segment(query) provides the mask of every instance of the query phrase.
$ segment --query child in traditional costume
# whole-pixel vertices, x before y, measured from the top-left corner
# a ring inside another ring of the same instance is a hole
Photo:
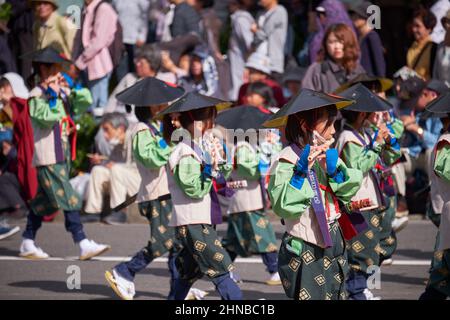
[[[360,189],[352,200],[354,204],[351,209],[362,213],[370,229],[360,234],[348,242],[348,257],[351,270],[347,282],[347,288],[350,299],[361,300],[369,300],[376,299],[367,287],[368,276],[373,272],[369,269],[380,264],[380,255],[386,254],[380,243],[382,232],[381,224],[383,213],[389,206],[388,200],[383,191],[380,184],[380,175],[385,165],[390,166],[401,157],[399,148],[395,147],[395,141],[386,125],[379,124],[378,130],[371,135],[368,130],[372,124],[367,120],[376,112],[390,111],[391,107],[387,101],[379,97],[362,84],[359,83],[340,93],[343,97],[355,99],[356,103],[341,112],[345,121],[343,130],[340,134],[336,145],[342,159],[348,167],[363,171],[363,181]]]
[[[337,150],[330,147],[333,142],[334,124],[338,109],[346,107],[354,101],[309,90],[305,88],[264,125],[270,127],[285,127],[285,135],[289,145],[281,151],[277,161],[273,164],[270,171],[269,194],[274,212],[281,218],[286,229],[278,256],[279,272],[284,289],[288,297],[300,300],[337,300],[346,298],[345,281],[348,267],[344,239],[356,235],[357,227],[350,220],[348,215],[340,209],[342,205],[347,204],[360,188],[362,177],[360,170],[348,168],[338,157]]]
[[[442,134],[439,138],[432,157],[430,174],[431,186],[431,198],[434,211],[440,213],[439,232],[436,241],[436,249],[434,253],[434,257],[429,279],[425,292],[421,295],[420,299],[425,300],[444,300],[450,296],[450,93],[447,93],[429,104],[426,109],[432,116],[441,118],[443,126]]]
[[[79,194],[74,190],[69,182],[70,162],[74,160],[76,148],[76,129],[71,117],[86,111],[92,101],[91,95],[88,89],[72,86],[73,82],[70,77],[65,74],[61,73],[61,64],[68,62],[56,51],[49,47],[32,53],[31,58],[40,78],[40,83],[31,91],[28,103],[30,116],[34,133],[34,152],[33,165],[37,168],[38,188],[36,196],[29,202],[30,208],[20,250],[20,257],[32,259],[45,259],[49,257],[43,250],[36,246],[34,241],[37,233],[42,224],[44,216],[53,214],[60,209],[64,212],[66,230],[71,232],[74,242],[78,244],[81,250],[80,259],[86,260],[103,253],[111,248],[107,245],[99,244],[86,238],[80,218],[82,202]]]
[[[222,246],[214,226],[222,222],[221,212],[217,192],[232,170],[231,163],[219,163],[220,158],[225,159],[223,144],[205,132],[213,127],[216,109],[228,106],[220,100],[208,97],[195,93],[188,93],[168,108],[162,114],[178,113],[181,126],[186,130],[183,136],[183,141],[179,142],[170,155],[169,162],[170,173],[169,178],[169,189],[171,194],[173,206],[173,212],[169,225],[176,228],[176,235],[183,248],[177,257],[176,262],[180,276],[175,283],[175,299],[180,300],[184,299],[195,281],[205,275],[215,284],[216,288],[222,299],[237,300],[242,299],[242,294],[239,288],[231,278],[230,273],[234,268],[230,256]]]

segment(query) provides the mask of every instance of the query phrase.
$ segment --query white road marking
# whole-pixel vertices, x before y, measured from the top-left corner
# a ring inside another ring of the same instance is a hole
[[[0,261],[56,261],[76,261],[80,260],[76,256],[61,258],[63,257],[51,257],[47,259],[43,260],[32,260],[14,256],[0,256]],[[397,266],[426,266],[430,265],[431,261],[429,260],[398,260],[394,260],[392,265]],[[93,261],[112,262],[118,262],[129,261],[132,257],[106,256],[101,257],[96,257],[92,259]],[[238,258],[234,261],[237,263],[246,263],[251,264],[262,263],[262,258]],[[167,262],[169,258],[164,257],[153,260],[155,262]]]

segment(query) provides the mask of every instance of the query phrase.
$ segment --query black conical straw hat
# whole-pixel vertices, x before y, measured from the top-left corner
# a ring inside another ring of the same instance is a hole
[[[153,77],[146,77],[136,83],[132,86],[124,90],[116,95],[117,100],[125,104],[134,105],[140,107],[165,104],[173,101],[181,97],[185,93],[184,89],[173,84],[162,81]]]
[[[272,116],[271,112],[265,113],[256,107],[244,105],[232,108],[223,112],[219,113],[216,119],[216,124],[217,124],[227,129],[241,129],[245,131],[249,129],[258,129],[263,128],[262,124]]]
[[[349,111],[364,112],[368,112],[389,111],[393,106],[387,101],[371,91],[361,83],[357,83],[357,84],[340,93],[340,95],[348,99],[351,99],[355,101],[355,103],[345,109]]]
[[[34,62],[47,63],[51,64],[64,63],[70,63],[71,61],[61,53],[52,47],[47,47],[42,49],[24,54],[19,58],[30,60]]]
[[[168,108],[159,114],[159,116],[164,116],[162,115],[178,112],[182,112],[194,110],[209,107],[216,107],[217,111],[220,111],[227,108],[233,104],[231,102],[227,102],[219,99],[207,96],[194,92],[189,92],[184,95],[179,99],[175,102],[171,104]]]
[[[301,89],[301,91],[286,104],[275,114],[263,124],[266,127],[271,127],[275,128],[284,126],[287,122],[288,116],[302,111],[311,110],[327,106],[335,105],[337,109],[341,109],[351,105],[355,101],[338,96],[315,91],[308,89]]]
[[[393,85],[393,81],[387,78],[376,77],[372,77],[365,73],[362,73],[357,76],[346,83],[342,85],[337,89],[334,92],[337,94],[339,94],[345,90],[358,83],[363,83],[361,84],[367,85],[371,83],[376,82],[380,84],[381,91],[384,92],[390,89]]]
[[[447,117],[450,112],[450,91],[446,92],[448,93],[443,94],[431,102],[427,105],[425,110],[429,113],[429,116],[442,118]]]

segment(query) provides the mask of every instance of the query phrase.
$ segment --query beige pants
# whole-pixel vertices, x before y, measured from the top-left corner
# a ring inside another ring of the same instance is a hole
[[[103,209],[105,196],[109,193],[110,199],[110,208],[114,208],[121,204],[126,200],[127,196],[134,196],[138,191],[141,179],[137,168],[128,166],[124,164],[116,164],[110,169],[104,166],[95,166],[92,168],[87,193],[87,199],[85,209],[85,213],[101,213]]]
[[[405,196],[406,192],[406,182],[407,178],[413,174],[416,169],[420,169],[424,171],[429,175],[430,171],[431,161],[432,149],[428,149],[425,153],[421,153],[417,158],[411,157],[407,151],[402,149],[402,153],[403,153],[407,161],[394,165],[392,168],[393,175],[397,190],[401,195]]]

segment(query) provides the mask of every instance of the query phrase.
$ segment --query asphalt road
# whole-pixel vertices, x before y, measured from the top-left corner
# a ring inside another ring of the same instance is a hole
[[[108,287],[104,278],[104,272],[136,252],[148,241],[148,226],[141,224],[129,224],[122,226],[109,226],[101,224],[89,224],[84,227],[88,236],[98,242],[106,243],[112,245],[112,250],[95,260],[83,262],[77,260],[78,247],[74,245],[69,234],[65,232],[64,225],[60,223],[44,224],[37,238],[37,244],[52,257],[49,261],[31,261],[18,258],[18,251],[21,240],[20,233],[0,242],[0,299],[117,299],[112,290]],[[399,241],[398,249],[394,257],[394,265],[382,267],[380,288],[372,291],[384,299],[417,299],[423,290],[427,279],[430,260],[432,256],[436,232],[436,228],[428,221],[413,221],[398,235]],[[236,264],[237,269],[244,281],[240,286],[245,299],[265,299],[270,300],[287,299],[281,286],[267,286],[264,282],[268,276],[258,256],[247,259],[239,259]],[[165,299],[169,286],[169,275],[165,258],[153,262],[145,271],[136,276],[136,299]],[[73,266],[79,267],[81,288],[68,289],[67,279],[72,275]],[[219,299],[210,282],[203,280],[196,282],[195,287],[210,292],[206,299]],[[283,228],[278,222],[274,224],[278,239],[281,237]],[[225,227],[223,224],[219,229],[219,235],[223,236]],[[25,224],[20,223],[22,230]]]

